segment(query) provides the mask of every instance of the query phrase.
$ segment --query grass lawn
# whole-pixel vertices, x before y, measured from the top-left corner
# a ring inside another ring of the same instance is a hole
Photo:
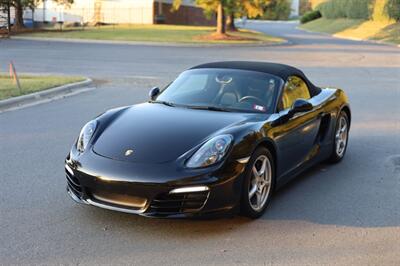
[[[374,36],[370,39],[377,40],[381,40],[387,42],[398,44],[400,44],[400,21],[399,23],[393,24],[386,27],[379,32]]]
[[[393,21],[385,20],[369,20],[367,21],[363,20],[341,19],[329,19],[321,18],[302,25],[301,24],[300,28],[312,31],[318,32],[322,32],[332,34],[339,37],[344,37],[361,39],[366,40],[377,40],[396,44],[400,44],[400,23],[394,23]]]
[[[57,29],[50,29],[39,32],[22,34],[26,36],[36,37],[55,38],[82,39],[95,40],[130,41],[159,42],[190,43],[257,43],[261,42],[272,43],[279,43],[285,41],[282,39],[266,35],[258,32],[246,30],[240,30],[239,32],[229,33],[231,35],[243,38],[247,40],[211,40],[201,37],[203,36],[211,34],[215,28],[211,27],[188,26],[168,25],[117,25],[115,26],[87,27],[83,29],[81,28],[65,28],[62,32]]]
[[[83,81],[85,78],[77,77],[73,77],[51,76],[38,76],[22,75],[19,77],[21,88],[21,93],[18,89],[14,82],[10,79],[9,75],[4,74],[0,74],[0,100],[39,91],[44,90],[74,82]]]

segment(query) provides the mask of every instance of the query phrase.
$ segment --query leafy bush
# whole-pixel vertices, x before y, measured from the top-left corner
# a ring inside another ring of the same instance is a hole
[[[324,2],[319,5],[318,5],[316,9],[319,10],[324,18],[332,19],[337,18],[341,18],[346,16],[345,10],[345,6],[347,2],[347,0],[329,0],[331,1]]]
[[[348,3],[346,7],[346,16],[347,18],[358,19],[368,19],[370,18],[372,14],[372,10],[370,10],[372,0],[350,0],[352,1],[348,1]]]
[[[319,12],[321,11],[315,10],[314,11],[310,11],[306,13],[301,17],[300,22],[303,24],[311,21],[322,17],[321,13]]]
[[[310,0],[300,0],[300,4],[299,11],[300,15],[302,16],[311,11],[312,11],[312,5]]]
[[[340,18],[363,19],[369,19],[372,13],[371,6],[371,2],[374,0],[330,0],[321,4],[317,8],[321,13],[323,17],[330,19]]]
[[[273,20],[284,20],[288,19],[291,11],[291,2],[288,0],[272,0],[265,6],[264,10],[265,10],[263,17],[264,19]]]
[[[388,2],[386,4],[385,9],[389,17],[396,20],[396,21],[400,21],[400,0],[388,0]]]

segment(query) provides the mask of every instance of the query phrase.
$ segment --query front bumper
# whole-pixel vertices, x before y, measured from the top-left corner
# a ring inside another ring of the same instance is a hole
[[[242,179],[245,163],[236,161],[230,162],[208,172],[196,173],[189,177],[186,172],[182,177],[182,172],[178,171],[176,180],[168,179],[168,180],[149,178],[150,182],[146,182],[143,177],[135,178],[135,172],[131,168],[132,178],[119,174],[124,172],[123,167],[132,167],[132,164],[118,162],[99,156],[94,164],[87,161],[78,161],[68,157],[65,164],[65,170],[67,182],[67,192],[74,201],[106,209],[145,216],[154,217],[190,217],[232,211],[238,204],[240,200]],[[108,164],[113,164],[114,173],[111,175],[110,171],[103,171]],[[165,169],[161,169],[157,171],[162,175],[173,176],[173,173],[167,173],[161,174]],[[160,166],[153,165],[153,169]]]

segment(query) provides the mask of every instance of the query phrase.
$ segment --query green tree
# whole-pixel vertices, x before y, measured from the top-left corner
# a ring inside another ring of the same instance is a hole
[[[226,14],[229,18],[231,24],[232,23],[231,27],[235,28],[234,25],[234,17],[238,14],[245,14],[249,17],[255,17],[260,16],[263,12],[263,4],[270,1],[270,0],[212,0],[196,0],[196,4],[200,7],[204,9],[206,13],[217,13],[217,28],[216,33],[220,35],[226,34]],[[173,5],[175,10],[179,8],[181,4],[182,0],[174,0]]]
[[[397,21],[400,21],[400,0],[388,0],[385,7],[386,11],[390,18],[391,18]]]
[[[270,0],[268,4],[264,5],[264,13],[263,17],[264,19],[273,20],[284,20],[288,19],[291,11],[291,5],[290,1],[286,0]]]
[[[237,30],[234,23],[234,19],[237,17],[248,16],[246,17],[254,18],[262,16],[266,5],[269,5],[272,0],[243,0],[239,1],[235,0],[228,1],[227,10],[228,15],[227,16],[227,29],[232,31]]]
[[[235,17],[241,16],[243,15],[242,12],[241,2],[239,1],[232,0],[230,1],[229,1],[226,10],[227,8],[226,23],[226,29],[229,31],[236,31],[237,29],[235,25],[235,20],[234,22]]]
[[[299,10],[300,16],[302,16],[306,13],[312,11],[312,4],[310,0],[300,0],[300,5]],[[291,8],[290,5],[289,8]]]

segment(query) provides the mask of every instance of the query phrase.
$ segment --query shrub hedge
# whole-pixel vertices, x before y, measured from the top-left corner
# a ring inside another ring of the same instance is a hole
[[[372,14],[372,5],[373,0],[330,0],[320,4],[317,8],[321,13],[323,17],[330,19],[340,18],[361,19],[369,19]]]
[[[310,11],[306,13],[301,17],[300,22],[303,24],[314,20],[322,17],[322,16],[319,10],[313,10],[315,11]]]
[[[388,0],[386,4],[385,9],[389,17],[396,20],[396,21],[400,21],[400,0]]]
[[[291,2],[288,0],[272,0],[267,2],[269,3],[264,6],[265,12],[263,16],[263,19],[274,20],[284,20],[288,19],[291,11]]]

